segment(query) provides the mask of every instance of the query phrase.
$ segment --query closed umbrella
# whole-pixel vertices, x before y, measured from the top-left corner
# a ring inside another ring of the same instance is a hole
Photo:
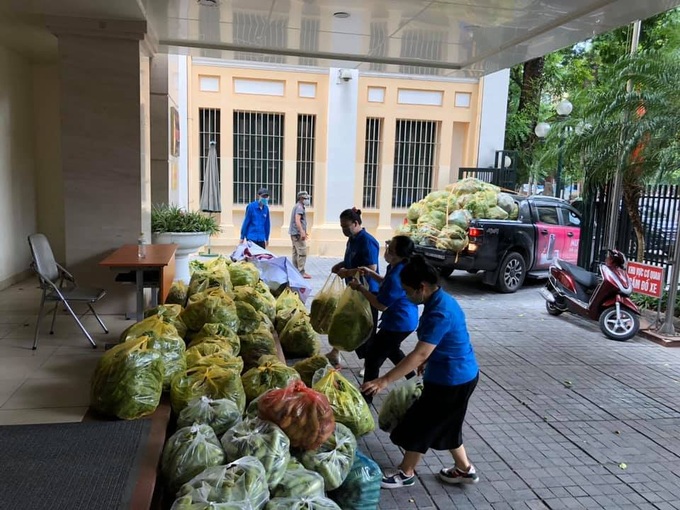
[[[218,161],[215,141],[211,141],[209,145],[208,157],[204,171],[203,180],[203,185],[200,198],[200,207],[201,211],[211,213],[217,213],[221,212],[220,186]],[[209,239],[208,250],[208,254],[211,254],[210,241]]]

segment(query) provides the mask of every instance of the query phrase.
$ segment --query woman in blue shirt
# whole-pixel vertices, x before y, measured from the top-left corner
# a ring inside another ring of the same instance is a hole
[[[343,233],[348,239],[343,261],[334,265],[331,271],[346,279],[353,277],[360,267],[366,267],[379,273],[379,243],[373,236],[366,231],[362,225],[361,210],[353,208],[344,210],[340,215],[340,225]],[[340,363],[339,351],[333,347],[326,356],[331,364],[337,367]],[[369,283],[369,290],[373,293],[377,293],[379,285],[372,279]],[[378,310],[372,307],[374,331],[377,323]],[[359,357],[363,357],[364,352],[361,345],[356,351]]]
[[[388,264],[385,277],[367,267],[361,267],[359,272],[381,285],[376,296],[354,279],[350,284],[352,288],[361,292],[373,307],[382,313],[380,320],[380,329],[370,341],[365,353],[364,370],[364,382],[376,379],[385,360],[389,358],[395,366],[404,359],[405,355],[400,347],[402,342],[415,330],[418,323],[418,307],[408,299],[402,286],[400,276],[403,269],[413,252],[414,246],[413,242],[408,236],[396,236],[386,243],[384,259]],[[372,402],[372,395],[363,394],[368,403]],[[410,378],[416,375],[414,371],[405,376]]]
[[[403,419],[390,435],[391,441],[405,450],[403,460],[395,473],[384,475],[381,486],[388,489],[411,486],[415,483],[415,468],[428,449],[449,450],[454,460],[454,466],[440,470],[438,478],[448,484],[476,483],[478,479],[477,473],[468,459],[462,440],[462,428],[469,399],[475,388],[479,377],[479,370],[472,347],[463,312],[456,300],[444,292],[438,285],[438,273],[422,256],[416,255],[406,264],[401,273],[401,282],[408,297],[413,303],[425,305],[417,330],[418,342],[414,350],[385,375],[362,385],[362,392],[370,394],[375,394],[415,369],[424,372],[424,388],[421,396],[408,410]]]

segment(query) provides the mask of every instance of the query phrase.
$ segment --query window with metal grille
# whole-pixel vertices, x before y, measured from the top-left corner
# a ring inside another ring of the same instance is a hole
[[[315,139],[316,115],[306,114],[299,114],[297,128],[297,151],[296,174],[297,191],[307,191],[312,197],[312,202],[315,194],[314,189],[315,153]]]
[[[316,52],[319,48],[319,44],[320,22],[319,18],[302,18],[301,22],[300,43],[300,50],[308,52]],[[307,57],[300,57],[300,65],[311,66],[317,66],[319,59]]]
[[[446,38],[446,34],[438,31],[420,30],[408,30],[403,33],[401,40],[401,57],[407,59],[418,59],[428,61],[441,61],[443,57],[444,45]],[[441,70],[436,68],[425,67],[409,65],[400,65],[400,72],[405,74],[428,75],[435,75],[440,74]]]
[[[233,142],[234,157],[233,162],[234,171],[233,186],[235,203],[245,204],[255,199],[257,191],[260,187],[267,187],[270,192],[270,204],[281,205],[283,165],[284,119],[284,114],[241,111],[234,111],[233,118],[234,137]]]
[[[387,45],[389,40],[387,22],[380,21],[378,22],[371,22],[370,29],[369,55],[373,57],[386,57],[388,53],[388,49]],[[370,62],[370,71],[385,71],[386,66],[382,63]]]
[[[204,179],[205,169],[207,164],[210,142],[213,141],[216,143],[216,147],[218,162],[218,168],[221,168],[220,151],[220,109],[210,108],[199,108],[199,196],[202,191]]]
[[[284,17],[271,20],[268,16],[235,10],[233,17],[234,44],[240,46],[252,46],[268,48],[287,48],[288,18]],[[269,55],[265,53],[255,53],[238,51],[234,53],[236,59],[272,63],[286,63],[286,57],[281,55]]]
[[[378,208],[378,203],[379,179],[381,159],[382,133],[383,118],[366,118],[366,125],[364,165],[363,194],[362,207],[367,208]]]
[[[434,121],[402,120],[397,120],[395,142],[394,173],[392,207],[401,208],[409,207],[412,203],[420,200],[431,191],[437,163],[438,153],[438,122]]]

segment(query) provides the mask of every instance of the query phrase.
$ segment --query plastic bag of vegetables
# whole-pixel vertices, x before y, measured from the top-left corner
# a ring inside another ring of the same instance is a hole
[[[198,331],[207,323],[221,323],[234,331],[238,331],[239,323],[238,316],[233,299],[222,288],[214,288],[193,295],[189,298],[187,306],[182,313],[181,317],[189,330]]]
[[[282,479],[290,458],[290,441],[283,431],[274,423],[256,418],[249,418],[239,423],[227,431],[223,436],[221,440],[228,461],[233,461],[245,456],[252,456],[258,459],[262,464],[266,474],[268,486],[273,489]]]
[[[225,369],[233,370],[235,373],[240,374],[243,370],[243,358],[236,356],[230,356],[220,352],[204,356],[200,356],[192,349],[188,349],[187,362],[187,369],[197,367],[205,367],[216,366]]]
[[[280,498],[285,497],[316,497],[325,495],[323,478],[317,473],[306,469],[296,461],[298,465],[291,467],[290,461],[284,475],[279,483],[271,493],[272,497],[276,497]]]
[[[336,308],[345,286],[343,280],[336,274],[331,273],[327,279],[319,293],[315,297],[311,304],[310,321],[315,331],[322,334],[326,334],[330,325],[331,318]]]
[[[137,419],[152,413],[158,406],[163,388],[163,363],[159,351],[151,347],[152,338],[143,336],[117,345],[103,354],[97,364],[93,375],[91,389],[91,403],[94,409],[104,414],[124,419]]]
[[[261,316],[253,306],[244,301],[236,301],[235,304],[236,309],[239,320],[239,327],[237,332],[239,335],[244,334],[251,333],[257,329],[261,325],[262,321]]]
[[[145,318],[156,315],[160,317],[165,322],[174,326],[176,329],[180,337],[184,338],[187,333],[187,328],[183,321],[181,320],[180,315],[184,307],[177,304],[167,304],[167,303],[147,310],[143,313]]]
[[[169,389],[172,378],[177,374],[183,372],[186,368],[185,353],[186,349],[184,340],[178,334],[176,328],[172,325],[163,321],[161,317],[157,315],[153,315],[129,327],[121,336],[121,341],[127,341],[142,336],[147,336],[151,339],[149,346],[160,353],[163,364],[163,381],[164,389]]]
[[[248,303],[256,310],[264,313],[271,321],[275,320],[276,311],[275,304],[275,300],[270,292],[271,300],[267,295],[260,292],[255,288],[247,286],[241,286],[234,288],[234,298],[236,302],[242,301]]]
[[[328,359],[323,355],[316,355],[296,362],[293,367],[299,374],[302,380],[307,386],[312,387],[313,383],[313,377],[317,370],[330,366]]]
[[[235,330],[226,325],[218,323],[205,323],[198,332],[190,335],[190,342],[188,347],[192,347],[200,343],[205,339],[218,339],[231,344],[233,354],[238,355],[240,351],[240,340]]]
[[[164,447],[161,459],[161,471],[170,489],[174,491],[200,473],[207,467],[223,464],[226,457],[222,447],[213,430],[209,425],[201,424],[195,424],[180,429],[168,439]]]
[[[233,357],[232,345],[225,341],[220,340],[216,338],[207,338],[187,349],[186,353],[187,365],[188,367],[196,365],[196,361],[200,358],[217,354],[226,358]]]
[[[380,499],[380,495],[382,476],[382,471],[376,462],[362,454],[358,449],[355,454],[355,459],[350,471],[345,480],[339,488],[329,493],[328,496],[332,499],[344,510],[377,510]]]
[[[276,299],[276,311],[279,312],[280,310],[291,309],[295,308],[305,310],[304,303],[300,299],[298,294],[289,287],[286,287],[282,292]]]
[[[280,341],[283,352],[287,356],[295,358],[312,356],[318,353],[320,349],[320,343],[317,334],[313,328],[307,315],[301,311],[296,311],[294,315],[288,321],[280,336]]]
[[[337,370],[329,366],[319,371],[314,375],[312,388],[326,396],[333,411],[336,423],[341,423],[347,426],[355,436],[361,436],[375,429],[375,423],[367,403],[357,388]]]
[[[241,349],[240,354],[244,362],[244,367],[246,370],[259,365],[258,361],[261,356],[266,355],[276,355],[277,351],[275,342],[271,332],[266,325],[261,323],[257,330],[251,333],[240,335]]]
[[[353,464],[357,444],[356,439],[350,430],[341,423],[336,423],[335,432],[316,450],[304,452],[297,457],[307,469],[317,472],[324,478],[324,484],[327,491],[331,491],[340,487],[346,478]]]
[[[324,496],[318,496],[314,497],[280,497],[272,498],[266,505],[265,510],[342,510],[334,501]]]
[[[391,432],[399,423],[408,409],[422,394],[423,386],[422,380],[418,378],[413,378],[398,383],[388,394],[383,402],[378,418],[378,424],[380,429],[387,432]]]
[[[246,371],[241,377],[247,401],[250,402],[268,390],[278,388],[284,388],[289,385],[292,381],[300,379],[299,374],[292,368],[283,363],[277,359],[262,363]]]
[[[373,331],[373,319],[370,304],[363,294],[348,286],[343,292],[331,320],[328,332],[328,340],[330,345],[340,350],[351,352],[360,346],[369,338]]]
[[[229,509],[262,510],[269,498],[269,493],[264,468],[259,460],[249,455],[226,465],[209,467],[181,487],[178,493],[178,498],[173,505],[172,510],[181,510],[194,509],[193,504],[206,503],[211,503],[210,509]]]
[[[232,286],[231,279],[227,263],[225,257],[218,257],[214,259],[206,262],[200,262],[201,266],[196,268],[192,273],[189,288],[189,296],[199,292],[205,291],[209,288],[218,287],[226,291],[232,291]]]
[[[280,426],[289,438],[292,446],[306,450],[314,450],[330,437],[335,427],[335,421],[332,410],[327,398],[318,392],[305,386],[302,381],[294,381],[283,389],[270,390],[261,396],[258,400],[259,417],[273,422]]]
[[[231,280],[234,287],[245,286],[255,287],[260,279],[260,273],[257,267],[252,262],[239,261],[241,262],[234,263],[229,266],[229,271],[231,276]]]
[[[221,436],[230,428],[238,423],[242,420],[241,414],[236,403],[228,399],[212,399],[206,396],[203,396],[192,399],[180,413],[177,419],[177,428],[192,426],[194,424],[202,424],[209,425],[213,430],[217,436]]]
[[[188,369],[182,374],[178,374],[173,380],[171,386],[171,404],[174,412],[179,413],[193,398],[205,396],[215,399],[226,398],[235,402],[240,412],[245,410],[245,395],[240,375],[236,370],[221,367],[216,365],[204,366],[199,365]]]
[[[407,216],[408,220],[414,223],[418,221],[419,217],[427,212],[427,207],[421,202],[417,202],[412,204],[409,208],[407,212]]]
[[[187,284],[180,280],[178,280],[173,282],[167,296],[165,300],[166,305],[170,304],[179,305],[183,307],[186,305],[188,297],[189,291]]]

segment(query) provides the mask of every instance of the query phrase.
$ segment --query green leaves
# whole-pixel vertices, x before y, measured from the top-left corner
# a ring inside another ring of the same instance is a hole
[[[208,216],[196,211],[188,211],[176,206],[165,204],[161,204],[152,206],[151,219],[151,228],[153,233],[180,232],[206,232],[212,235],[220,232],[220,228],[216,219],[212,216]]]

